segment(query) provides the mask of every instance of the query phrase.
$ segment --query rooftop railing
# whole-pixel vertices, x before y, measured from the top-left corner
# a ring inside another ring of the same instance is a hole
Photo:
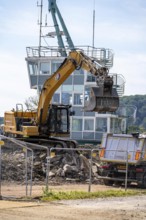
[[[113,65],[113,52],[111,49],[101,48],[97,48],[89,46],[76,46],[76,50],[84,52],[84,54],[85,54],[90,57],[94,60],[98,62],[100,64],[105,67],[111,68]],[[27,47],[26,50],[28,59],[30,57],[61,57],[61,54],[62,48],[57,47],[57,46],[48,47],[40,46],[42,47],[37,47],[33,46],[35,47]],[[67,46],[65,49],[65,50],[68,55],[70,51],[70,50]]]

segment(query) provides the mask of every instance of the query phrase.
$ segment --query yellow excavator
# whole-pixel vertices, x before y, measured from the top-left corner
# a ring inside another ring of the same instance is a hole
[[[69,118],[71,114],[70,105],[56,105],[51,103],[52,98],[55,92],[64,82],[71,74],[75,70],[81,68],[89,72],[95,76],[97,85],[91,88],[89,99],[84,108],[85,111],[108,112],[115,112],[119,106],[119,98],[116,90],[113,86],[113,78],[108,75],[108,68],[102,67],[87,56],[82,52],[74,50],[70,52],[68,57],[64,61],[55,73],[50,76],[45,82],[42,89],[39,99],[38,108],[36,112],[32,111],[25,111],[16,109],[5,113],[4,120],[4,133],[9,136],[19,137],[34,138],[42,137],[48,139],[52,137],[64,137],[69,136],[69,130],[70,132],[69,123],[70,122]]]

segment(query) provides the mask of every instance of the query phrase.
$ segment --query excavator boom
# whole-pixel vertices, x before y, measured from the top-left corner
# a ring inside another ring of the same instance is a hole
[[[53,140],[49,137],[59,137],[69,135],[70,130],[69,127],[69,119],[71,111],[70,110],[71,105],[53,105],[51,102],[53,96],[55,92],[64,82],[72,73],[72,72],[81,68],[89,72],[96,77],[96,86],[91,87],[88,100],[85,100],[84,111],[107,112],[115,112],[119,106],[119,98],[116,90],[113,86],[113,78],[108,75],[109,71],[108,68],[104,67],[94,60],[87,56],[83,53],[75,48],[64,22],[60,12],[56,4],[56,0],[48,0],[49,4],[49,11],[51,12],[58,41],[59,51],[62,57],[66,57],[64,61],[55,73],[50,76],[45,82],[42,89],[39,100],[38,107],[37,111],[33,112],[29,111],[23,111],[23,109],[20,111],[16,110],[5,113],[5,120],[4,131],[6,135],[12,135],[16,137],[44,137],[50,139],[51,142],[58,144],[58,141]],[[66,50],[61,33],[65,35],[69,50],[71,51],[67,57],[68,52]],[[62,32],[58,25],[61,24]]]
[[[92,87],[91,90],[89,100],[84,108],[85,111],[108,112],[115,112],[119,106],[119,97],[118,97],[116,89],[113,88],[113,81],[112,77],[108,76],[108,69],[99,65],[97,67],[97,64],[93,62],[93,60],[82,53],[83,52],[77,51],[71,51],[69,55],[64,61],[58,69],[45,83],[42,90],[39,101],[37,117],[37,124],[45,124],[48,112],[48,108],[54,93],[65,80],[70,76],[73,71],[77,69],[82,68],[89,72],[97,78],[97,85],[96,87]]]

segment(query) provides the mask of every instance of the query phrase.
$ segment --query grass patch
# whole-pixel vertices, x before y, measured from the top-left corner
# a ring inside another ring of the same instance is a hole
[[[116,197],[123,197],[127,196],[142,195],[146,194],[146,192],[145,191],[131,190],[123,191],[125,190],[109,190],[105,191],[89,192],[78,191],[62,192],[64,191],[57,192],[50,190],[45,190],[47,189],[43,190],[43,195],[42,200],[45,201],[62,200],[66,200],[83,199],[90,199],[99,198]]]

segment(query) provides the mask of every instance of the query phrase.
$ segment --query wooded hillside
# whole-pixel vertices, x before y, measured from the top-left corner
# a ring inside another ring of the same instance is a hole
[[[120,99],[120,105],[129,106],[135,106],[137,107],[137,111],[135,125],[137,125],[139,127],[146,129],[146,95],[133,95],[129,96],[125,96],[121,98]]]

